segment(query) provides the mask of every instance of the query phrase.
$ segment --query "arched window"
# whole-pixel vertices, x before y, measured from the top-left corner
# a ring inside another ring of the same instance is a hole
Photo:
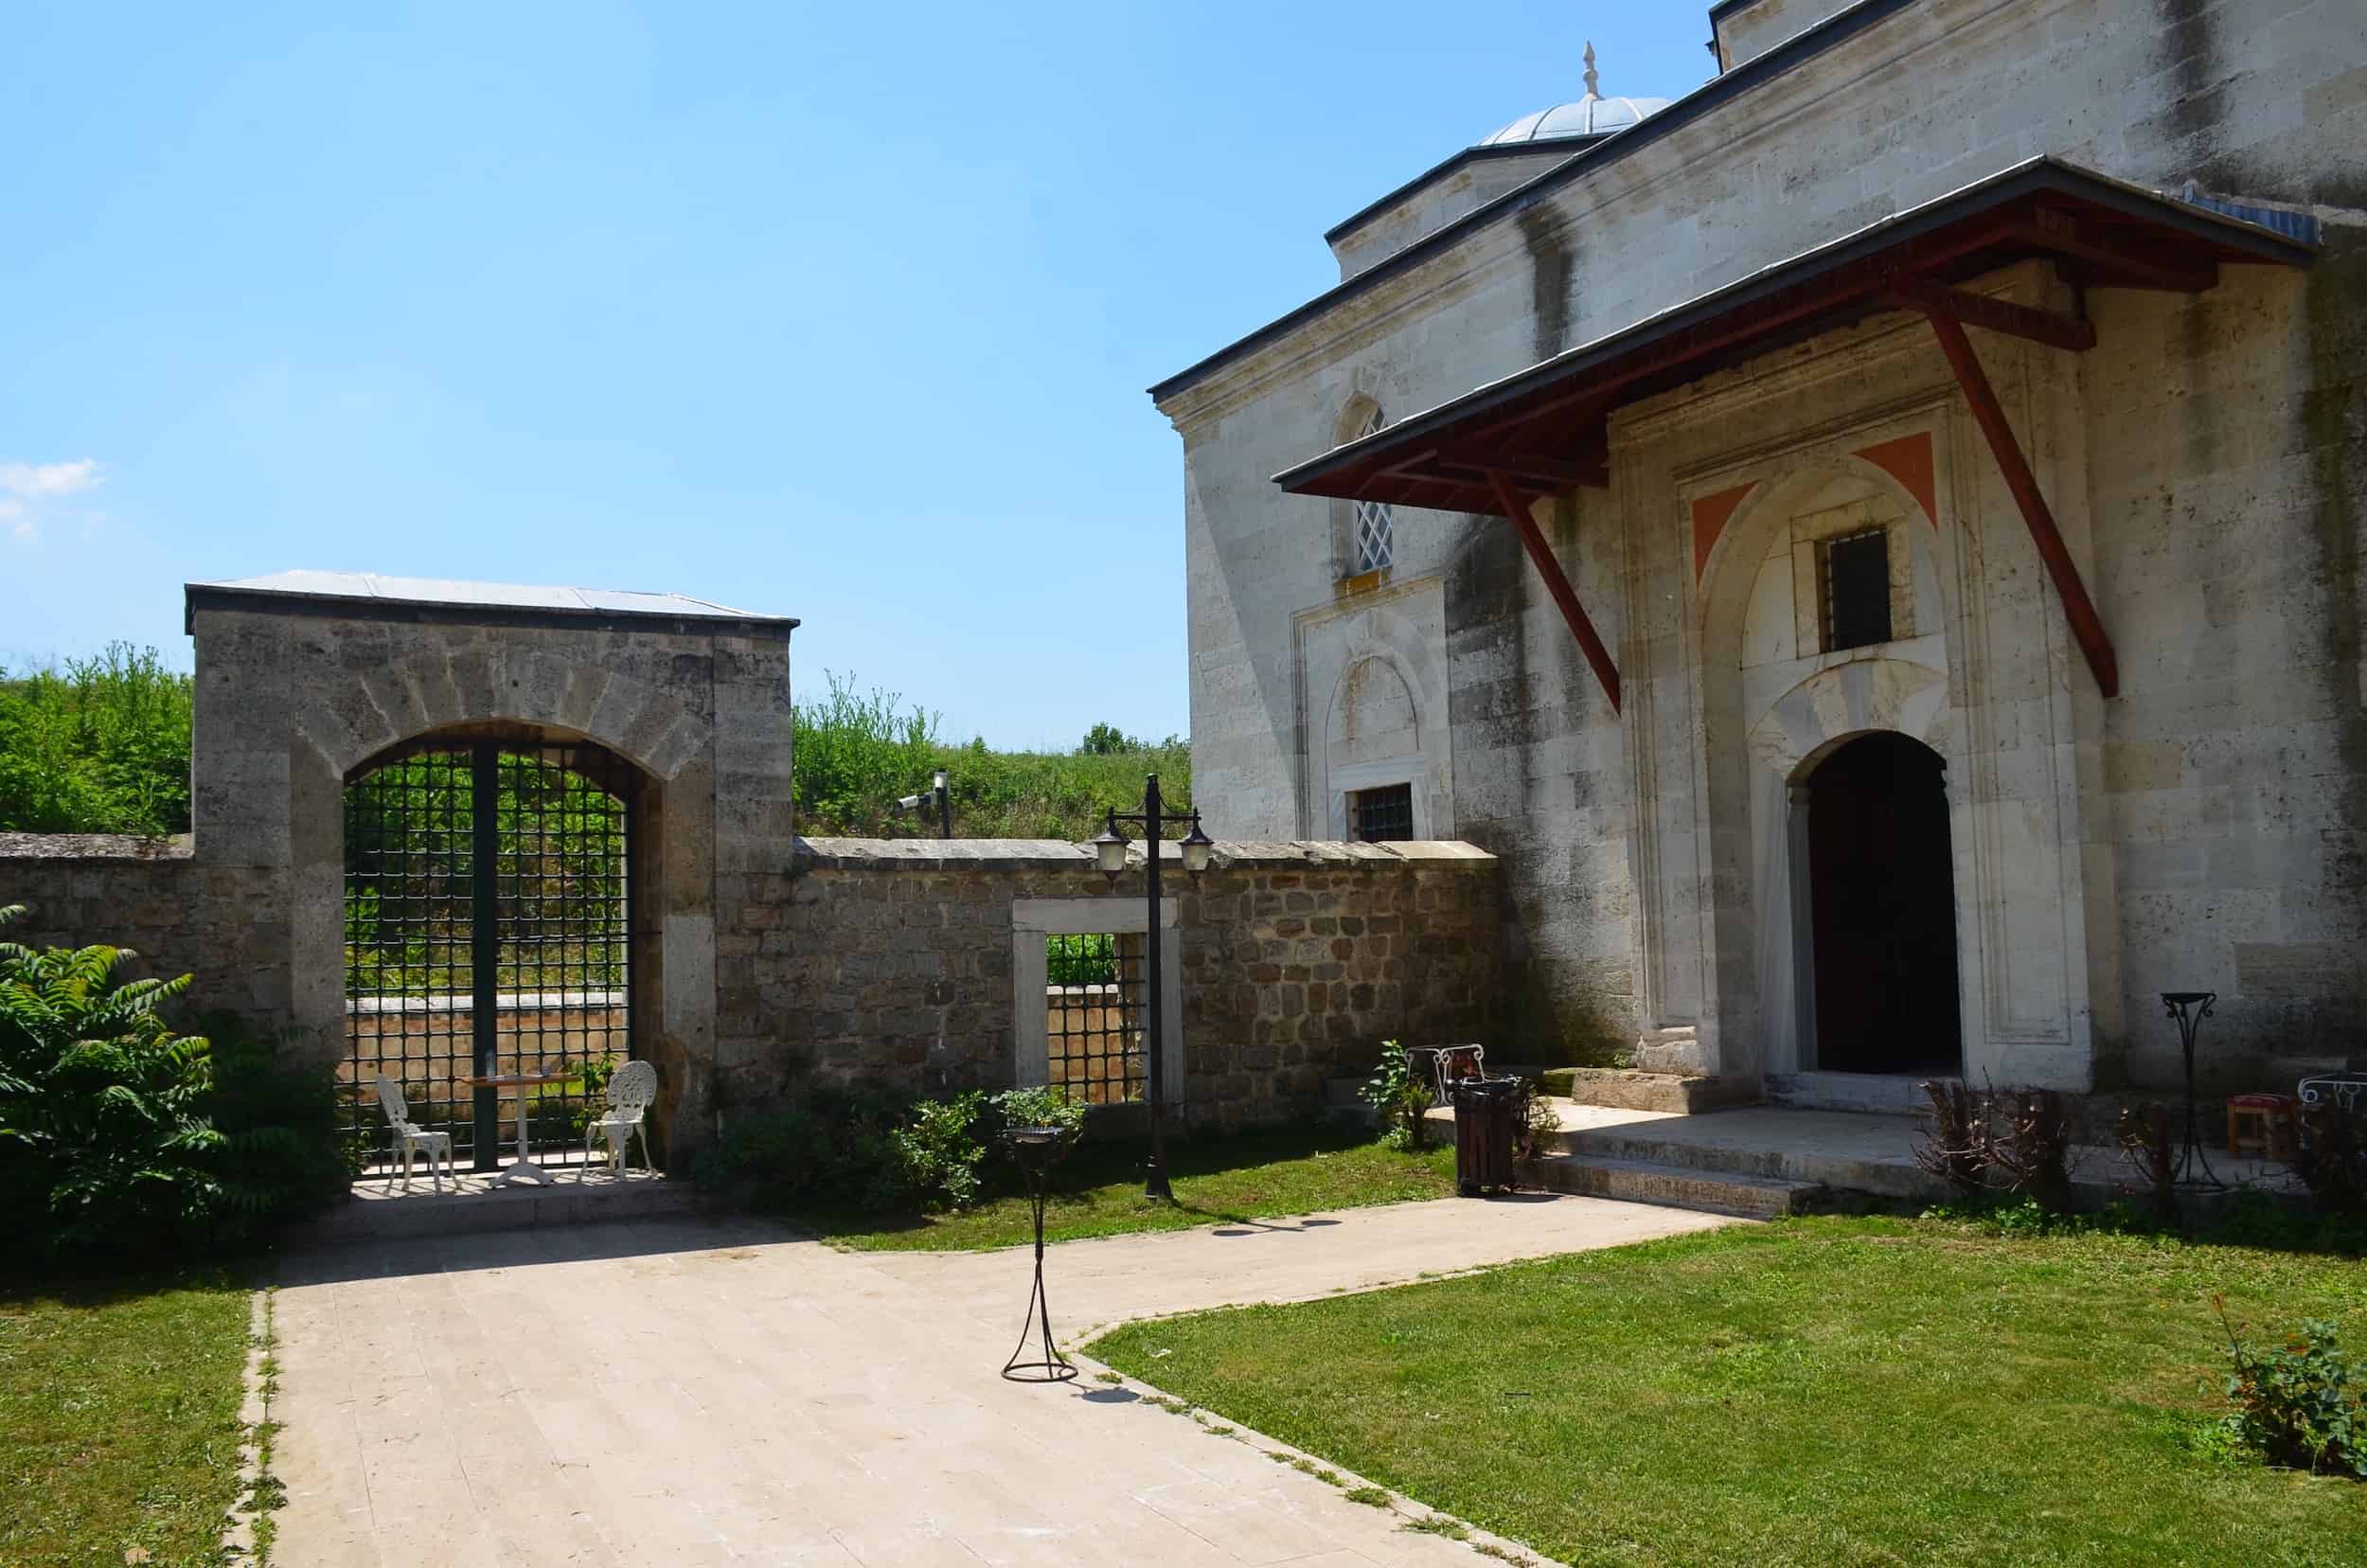
[[[1390,568],[1394,559],[1393,519],[1389,505],[1362,499],[1353,505],[1355,571],[1360,575]],[[1386,425],[1385,411],[1376,402],[1355,436],[1358,439],[1379,432]]]

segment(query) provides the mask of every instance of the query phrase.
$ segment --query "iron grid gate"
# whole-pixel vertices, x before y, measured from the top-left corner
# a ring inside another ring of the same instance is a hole
[[[1047,938],[1047,1064],[1049,1084],[1066,1089],[1074,1100],[1094,1106],[1143,1100],[1148,1094],[1144,1003],[1145,942],[1136,935],[1054,935]]]
[[[616,1063],[633,1055],[630,1017],[631,927],[628,879],[635,775],[596,745],[441,740],[382,760],[346,787],[345,894],[347,1029],[345,1132],[351,1162],[365,1176],[401,1170],[374,1087],[381,1075],[400,1084],[414,1123],[453,1134],[454,1159],[488,1171],[515,1148],[515,1096],[470,1088],[471,1078],[513,1073],[563,1075],[563,1082],[530,1091],[529,1134],[539,1160],[549,1165],[581,1153],[583,1127]]]

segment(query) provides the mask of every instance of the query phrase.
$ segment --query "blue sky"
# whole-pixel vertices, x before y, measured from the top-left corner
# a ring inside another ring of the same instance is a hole
[[[1429,4],[933,5],[49,6],[0,13],[0,661],[12,666],[127,637],[186,666],[178,585],[299,566],[678,591],[805,620],[792,650],[801,694],[838,669],[942,711],[951,735],[1066,746],[1097,720],[1156,736],[1187,727],[1180,443],[1142,390],[1337,281],[1323,229],[1505,120],[1581,93],[1579,50],[1596,41],[1607,91],[1680,97],[1710,74],[1702,7],[1503,3],[1478,12]]]

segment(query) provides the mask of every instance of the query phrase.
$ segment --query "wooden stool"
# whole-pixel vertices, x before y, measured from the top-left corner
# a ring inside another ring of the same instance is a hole
[[[2292,1149],[2297,1101],[2293,1096],[2272,1094],[2251,1094],[2231,1096],[2227,1102],[2229,1156],[2241,1158],[2246,1152],[2258,1152],[2263,1158],[2287,1158]]]

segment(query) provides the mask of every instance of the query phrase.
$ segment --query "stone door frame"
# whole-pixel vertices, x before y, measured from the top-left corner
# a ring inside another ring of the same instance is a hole
[[[1081,935],[1144,935],[1149,929],[1146,899],[1113,896],[1105,898],[1016,899],[1011,904],[1014,1025],[1014,1088],[1041,1088],[1049,1084],[1049,1040],[1047,1027],[1048,936]],[[1163,1076],[1166,1106],[1178,1106],[1184,1100],[1182,1000],[1182,935],[1178,900],[1169,896],[1161,900],[1160,913],[1163,993],[1161,998]]]

